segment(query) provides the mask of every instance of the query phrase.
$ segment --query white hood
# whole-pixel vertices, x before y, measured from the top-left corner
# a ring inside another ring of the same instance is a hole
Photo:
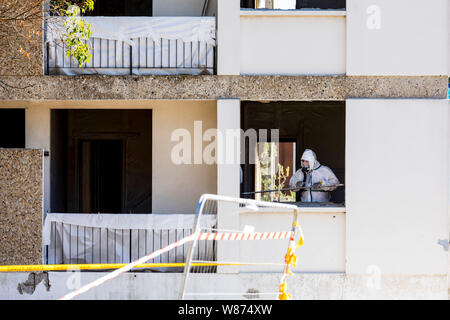
[[[301,158],[301,160],[305,160],[309,162],[309,166],[308,170],[310,171],[320,166],[320,164],[317,160],[316,154],[311,150],[306,148]]]

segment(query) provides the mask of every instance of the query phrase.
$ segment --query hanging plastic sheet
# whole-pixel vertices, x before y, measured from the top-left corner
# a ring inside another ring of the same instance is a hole
[[[215,23],[215,17],[83,17],[83,20],[91,25],[92,37],[86,42],[91,46],[92,60],[80,68],[76,61],[66,56],[67,48],[61,39],[65,31],[63,25],[65,17],[53,17],[47,22],[48,68],[50,74],[74,75],[81,74],[123,75],[170,74],[212,74],[214,69]]]
[[[43,241],[47,248],[48,264],[75,264],[98,263],[128,263],[177,241],[191,234],[195,218],[195,214],[48,214],[45,219]],[[184,263],[187,254],[188,244],[157,258],[153,263]],[[199,259],[214,258],[214,248],[207,246],[199,246],[196,255]],[[202,224],[202,228],[213,228],[216,224],[216,215],[205,215]],[[168,272],[166,271],[180,272],[182,268],[156,268],[151,271]]]

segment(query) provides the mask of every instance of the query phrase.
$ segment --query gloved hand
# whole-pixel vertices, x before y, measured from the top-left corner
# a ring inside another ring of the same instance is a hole
[[[296,184],[297,189],[298,188],[302,188],[304,185],[304,181],[297,181]]]
[[[312,187],[314,189],[321,189],[323,185],[323,183],[321,182],[316,182],[318,183],[314,183]]]
[[[332,186],[328,185],[322,181],[317,183],[316,183],[311,187],[314,189],[324,191],[330,192],[335,190],[336,188],[336,186]]]

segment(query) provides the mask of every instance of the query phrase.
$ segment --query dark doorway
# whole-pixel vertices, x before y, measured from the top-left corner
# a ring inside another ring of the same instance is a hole
[[[25,109],[0,109],[0,148],[25,148]]]
[[[152,110],[98,110],[90,109],[88,110],[52,110],[51,117],[51,212],[86,213],[151,213],[152,197]]]
[[[123,150],[123,144],[121,140],[83,140],[79,142],[80,166],[80,204],[81,212],[118,213],[122,212],[122,200]]]

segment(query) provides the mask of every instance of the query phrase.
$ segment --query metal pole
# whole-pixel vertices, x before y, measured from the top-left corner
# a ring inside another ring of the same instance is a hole
[[[202,12],[202,16],[205,16],[206,14],[207,8],[209,4],[209,0],[205,0],[204,3],[203,9]]]
[[[133,53],[132,47],[130,44],[130,75],[131,75],[133,74],[132,69],[132,65],[133,61],[132,57]]]
[[[179,294],[179,300],[183,300],[184,298],[184,292],[186,285],[189,272],[191,265],[192,256],[196,245],[197,243],[196,236],[192,242],[191,242],[186,259],[185,267],[183,276],[182,283]],[[197,207],[197,212],[192,232],[193,235],[196,235],[198,232],[201,213],[202,215],[203,208],[207,200],[207,197],[201,197],[203,198],[199,203]]]
[[[49,53],[50,49],[49,51],[49,44],[50,46],[49,42],[47,42],[46,47],[46,75],[49,75],[49,59],[50,61]]]
[[[192,255],[194,251],[198,236],[199,232],[199,225],[201,214],[203,213],[203,209],[207,200],[231,202],[248,205],[258,205],[263,207],[280,208],[290,209],[295,211],[294,221],[296,221],[299,210],[297,206],[288,204],[267,202],[250,199],[235,198],[227,196],[214,195],[210,194],[204,194],[200,199],[197,207],[195,220],[192,234],[193,236],[192,242],[189,249],[186,261],[182,283],[179,295],[179,300],[182,300],[184,297],[184,291],[186,287],[187,280],[189,271],[191,266]]]

